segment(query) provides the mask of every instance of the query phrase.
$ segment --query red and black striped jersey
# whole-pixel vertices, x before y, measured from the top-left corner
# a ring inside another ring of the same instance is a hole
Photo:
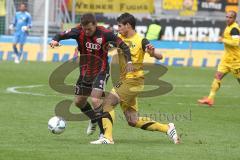
[[[99,74],[105,74],[109,72],[108,55],[108,44],[113,42],[114,43],[123,50],[124,54],[127,56],[127,60],[131,61],[131,57],[130,50],[124,42],[116,35],[111,31],[107,29],[102,26],[97,26],[95,33],[90,37],[85,35],[85,34],[81,26],[77,26],[79,27],[76,27],[56,35],[53,39],[54,40],[59,42],[60,40],[69,39],[74,39],[76,40],[78,45],[78,49],[80,53],[80,76],[82,76],[89,79],[95,79],[95,77]]]

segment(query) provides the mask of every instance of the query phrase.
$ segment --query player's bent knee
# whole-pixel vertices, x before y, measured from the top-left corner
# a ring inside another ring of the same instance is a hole
[[[132,127],[135,127],[137,123],[137,121],[133,120],[128,120],[128,125]]]
[[[101,99],[96,98],[92,98],[91,101],[92,101],[92,105],[97,107],[100,106],[101,102]]]
[[[124,113],[127,120],[129,126],[134,127],[136,126],[138,119],[137,112],[134,110],[130,108],[128,109],[124,112]]]
[[[80,107],[81,106],[81,102],[79,100],[75,99],[75,106]]]
[[[116,106],[119,102],[117,98],[113,95],[108,95],[105,99],[104,97],[103,106]]]
[[[126,116],[127,121],[129,126],[134,127],[136,126],[138,119],[136,116],[130,115],[128,116]]]

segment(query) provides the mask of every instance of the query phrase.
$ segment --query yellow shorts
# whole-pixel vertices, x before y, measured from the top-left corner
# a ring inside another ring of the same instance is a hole
[[[137,111],[138,111],[137,98],[138,94],[142,92],[140,91],[143,91],[144,85],[144,78],[130,78],[118,82],[117,85],[115,85],[111,92],[114,94],[115,92],[120,98],[120,104],[123,111],[124,111],[129,108],[131,108]]]
[[[222,73],[226,74],[230,72],[237,78],[240,78],[240,64],[239,62],[235,62],[229,63],[230,62],[221,61],[219,65],[218,64],[218,68],[217,71]]]

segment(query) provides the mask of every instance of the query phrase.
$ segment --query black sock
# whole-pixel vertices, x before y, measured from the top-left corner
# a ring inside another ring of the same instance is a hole
[[[104,134],[103,123],[102,125],[103,109],[101,104],[98,108],[97,107],[94,111],[93,109],[89,103],[87,102],[85,106],[83,107],[85,108],[81,108],[81,110],[84,114],[88,116],[92,123],[96,123],[97,121],[100,130],[100,134]]]
[[[100,134],[104,134],[104,131],[102,121],[103,109],[101,104],[99,107],[95,109],[95,118],[94,122],[97,122],[100,130]]]
[[[85,106],[82,108],[79,109],[83,112],[83,113],[89,117],[89,119],[94,120],[95,118],[95,113],[93,109],[89,103],[87,102]]]

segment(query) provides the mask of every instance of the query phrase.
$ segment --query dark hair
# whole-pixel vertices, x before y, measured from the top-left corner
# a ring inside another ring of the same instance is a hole
[[[134,29],[135,29],[136,23],[135,17],[132,15],[128,13],[124,13],[122,14],[117,18],[117,22],[120,23],[124,24],[125,26],[128,22],[132,27]]]
[[[90,23],[96,24],[97,23],[95,15],[94,15],[90,13],[85,13],[87,14],[83,14],[81,17],[81,25],[83,25],[84,26],[89,24]]]
[[[23,2],[19,3],[19,6],[24,5],[26,8],[27,6],[27,4]]]
[[[228,11],[234,14],[233,15],[234,19],[236,19],[237,15],[238,14],[234,11],[232,10]]]

